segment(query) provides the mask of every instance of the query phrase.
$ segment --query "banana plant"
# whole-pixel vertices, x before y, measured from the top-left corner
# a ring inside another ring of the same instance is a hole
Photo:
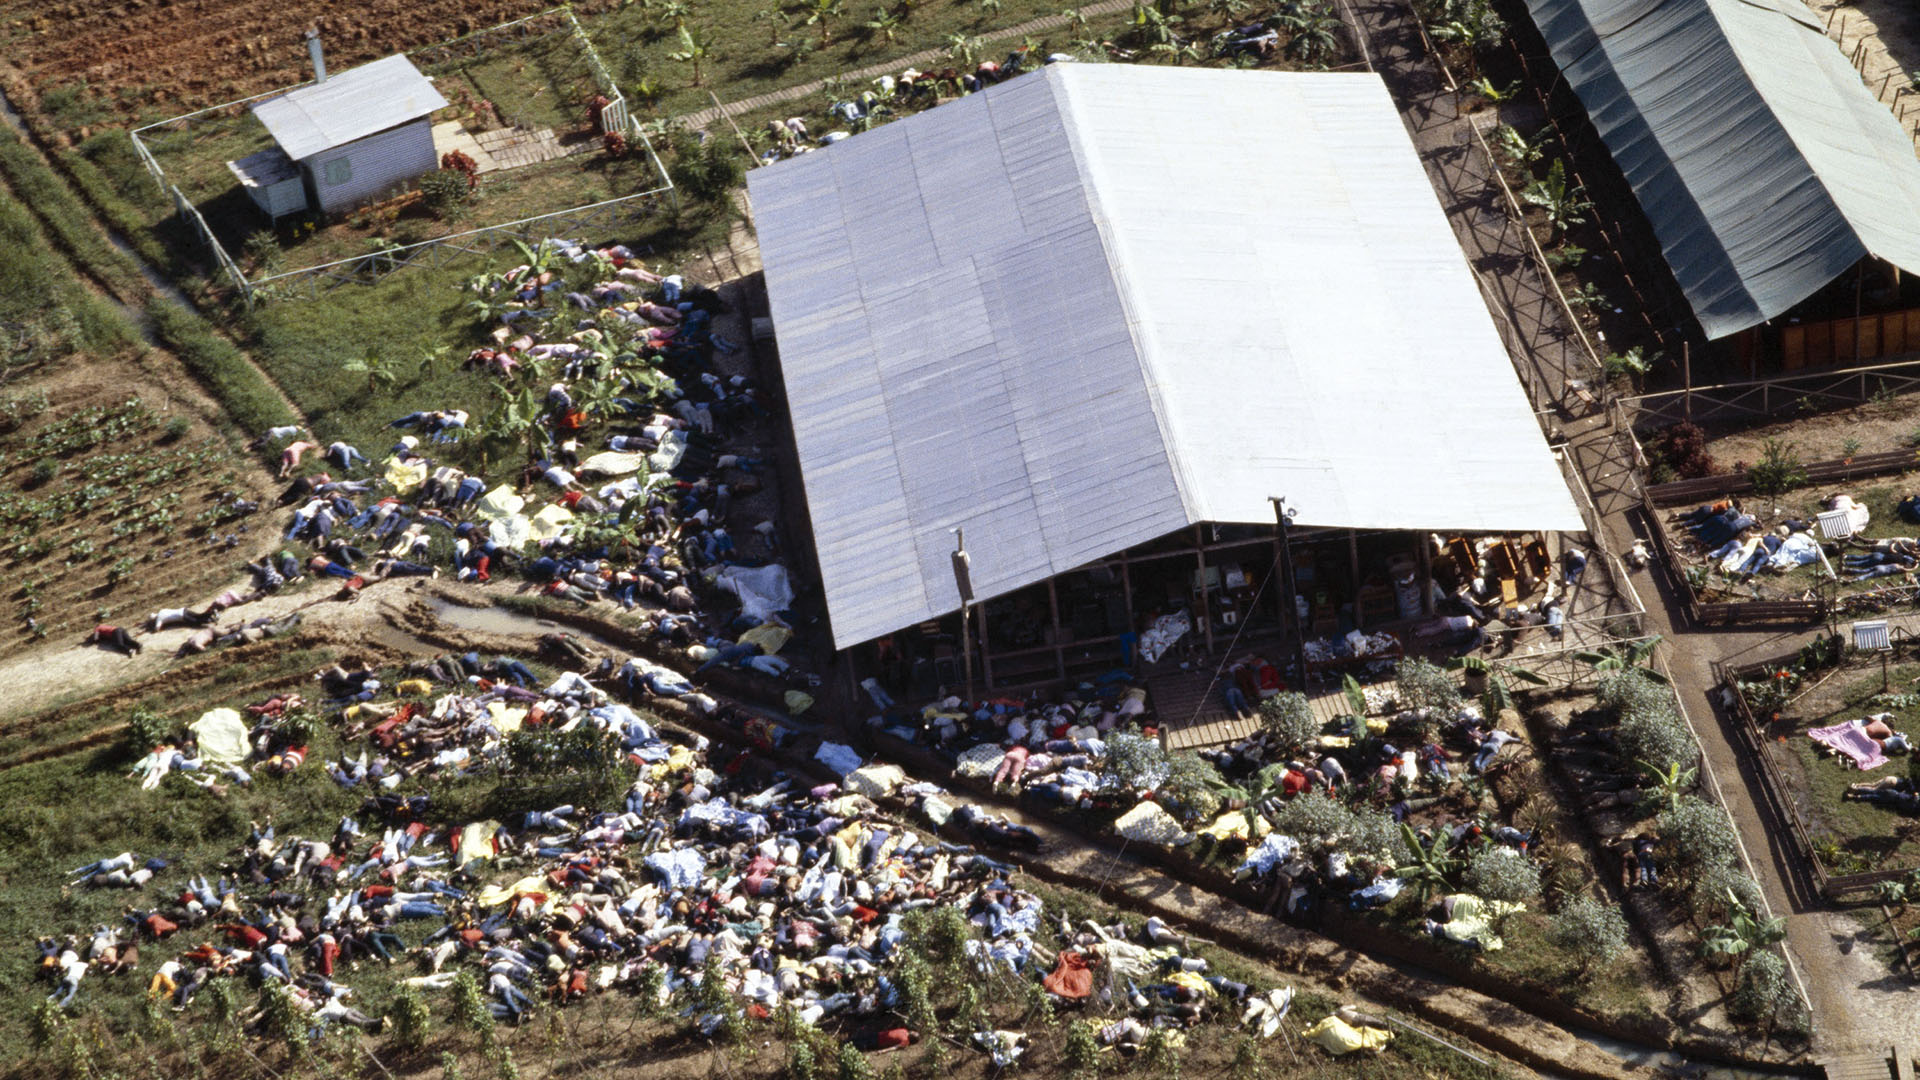
[[[1507,680],[1511,679],[1536,686],[1547,686],[1549,681],[1537,672],[1514,665],[1492,663],[1479,656],[1467,655],[1450,659],[1446,666],[1451,669],[1466,672],[1469,682],[1480,682],[1483,688],[1479,696],[1482,709],[1488,717],[1497,717],[1501,712],[1515,708],[1515,701]]]
[[[382,355],[376,348],[368,348],[361,357],[345,360],[341,365],[341,370],[351,374],[365,375],[367,382],[367,392],[371,394],[382,388],[391,388],[397,380],[396,362]]]
[[[1663,769],[1643,760],[1636,760],[1635,764],[1638,771],[1651,782],[1651,787],[1645,796],[1648,805],[1656,815],[1677,805],[1682,797],[1693,788],[1698,774],[1698,768],[1682,768],[1679,763],[1671,763]]]
[[[1601,650],[1583,650],[1574,654],[1575,658],[1590,665],[1595,672],[1608,673],[1636,670],[1656,682],[1664,684],[1670,682],[1665,675],[1651,665],[1651,659],[1659,643],[1663,640],[1661,635],[1654,635],[1640,641],[1611,644]]]
[[[1412,827],[1402,823],[1401,828],[1403,838],[1411,854],[1408,864],[1394,868],[1394,875],[1420,890],[1420,904],[1425,905],[1436,890],[1443,891],[1450,886],[1452,876],[1460,870],[1461,860],[1453,856],[1448,849],[1451,838],[1447,832],[1438,830],[1424,846]]]
[[[1728,894],[1731,916],[1728,924],[1709,927],[1702,934],[1702,951],[1704,955],[1732,957],[1737,972],[1748,955],[1783,940],[1786,935],[1785,918],[1763,919],[1754,914],[1730,889]]]
[[[1530,183],[1521,191],[1521,199],[1542,209],[1557,233],[1565,232],[1571,226],[1583,223],[1594,206],[1585,198],[1583,187],[1568,180],[1564,159],[1556,159],[1545,176]]]

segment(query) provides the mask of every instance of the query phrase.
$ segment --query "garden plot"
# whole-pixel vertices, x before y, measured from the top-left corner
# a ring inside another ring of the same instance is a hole
[[[0,650],[18,649],[42,638],[76,640],[95,624],[110,619],[135,625],[155,608],[204,599],[236,579],[238,566],[272,538],[253,534],[254,520],[238,503],[260,501],[266,478],[206,424],[135,373],[95,363],[83,366],[84,376],[25,382],[0,399],[0,561],[9,579],[7,631]]]
[[[1845,798],[1850,785],[1912,775],[1915,758],[1910,754],[1890,753],[1884,763],[1864,771],[1853,766],[1846,757],[1829,752],[1807,735],[1808,731],[1887,712],[1891,729],[1920,734],[1920,662],[1892,663],[1884,677],[1879,661],[1860,657],[1821,677],[1805,665],[1785,665],[1786,677],[1751,677],[1738,686],[1762,728],[1767,752],[1788,789],[1784,794],[1805,826],[1816,856],[1830,876],[1920,867],[1920,820],[1887,806]]]

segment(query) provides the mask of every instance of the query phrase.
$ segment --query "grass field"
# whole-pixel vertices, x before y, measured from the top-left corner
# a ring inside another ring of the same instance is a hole
[[[1881,869],[1920,867],[1920,827],[1911,819],[1885,806],[1843,798],[1848,785],[1906,774],[1910,758],[1894,754],[1890,762],[1867,774],[1851,768],[1840,758],[1826,753],[1804,733],[1809,728],[1826,726],[1880,712],[1893,713],[1892,727],[1901,732],[1920,733],[1920,663],[1895,664],[1887,674],[1892,695],[1882,695],[1882,676],[1877,662],[1848,667],[1812,691],[1791,711],[1792,724],[1769,749],[1794,787],[1790,795],[1810,822],[1811,837],[1830,873],[1842,874]]]

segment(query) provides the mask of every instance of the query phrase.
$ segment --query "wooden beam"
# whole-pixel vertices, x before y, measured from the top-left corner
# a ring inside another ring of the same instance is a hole
[[[990,690],[994,685],[992,663],[988,650],[987,609],[985,603],[975,604],[976,618],[976,629],[982,666],[983,686]]]
[[[1359,594],[1361,586],[1360,561],[1357,543],[1357,530],[1348,528],[1347,533],[1350,561],[1349,601],[1355,627],[1361,629],[1361,606],[1359,600]]]
[[[1420,580],[1416,583],[1420,589],[1422,614],[1431,617],[1434,613],[1431,579],[1433,546],[1431,535],[1423,532],[1417,534],[1419,541],[1419,566]]]
[[[1128,561],[1123,558],[1120,565],[1120,579],[1122,587],[1125,612],[1125,620],[1122,633],[1130,634],[1134,632],[1135,619]],[[1137,640],[1134,646],[1127,650],[1130,661],[1137,662]],[[1062,676],[1064,679],[1064,665],[1062,664]]]

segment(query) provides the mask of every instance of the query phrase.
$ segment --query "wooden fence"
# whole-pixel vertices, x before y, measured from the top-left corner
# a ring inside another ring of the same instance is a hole
[[[1644,431],[1684,421],[1699,423],[1771,417],[1785,413],[1849,406],[1920,389],[1920,360],[1776,377],[1640,395],[1621,400],[1636,429]]]
[[[1897,311],[1786,325],[1781,330],[1783,367],[1788,370],[1825,366],[1861,360],[1871,360],[1920,350],[1920,308]]]
[[[360,255],[250,279],[241,270],[197,209],[169,179],[140,136],[155,128],[177,129],[207,114],[227,112],[298,87],[275,90],[208,107],[137,128],[129,133],[138,157],[249,308],[258,300],[308,298],[343,285],[372,283],[387,274],[422,261],[436,267],[463,254],[486,254],[514,240],[531,245],[570,232],[606,237],[658,210],[664,201],[678,208],[678,195],[643,126],[632,117],[626,101],[570,7],[555,7],[460,37],[414,50],[407,54],[428,63],[483,53],[495,39],[568,33],[580,49],[599,91],[610,100],[600,113],[604,131],[624,133],[631,148],[643,149],[659,183],[650,189],[622,197],[404,245],[394,245]]]
[[[1820,860],[1806,822],[1802,818],[1797,798],[1766,745],[1766,722],[1757,715],[1737,685],[1740,681],[1762,678],[1797,661],[1797,651],[1739,668],[1728,668],[1717,661],[1712,665],[1717,684],[1724,688],[1737,739],[1755,763],[1762,780],[1760,792],[1772,814],[1788,826],[1788,845],[1807,868],[1815,891],[1836,902],[1865,893],[1880,882],[1906,877],[1907,869],[1878,870],[1846,875],[1833,874]],[[1911,634],[1901,636],[1913,641]]]

